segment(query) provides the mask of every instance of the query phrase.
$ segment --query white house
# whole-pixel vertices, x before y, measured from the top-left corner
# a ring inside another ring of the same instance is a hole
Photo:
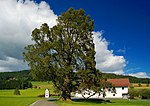
[[[115,88],[116,92],[115,93],[111,91],[107,90],[106,89],[106,94],[105,98],[122,98],[127,99],[128,97],[128,88],[130,84],[129,81],[129,79],[125,78],[121,78],[123,79],[108,79],[107,81],[111,83],[112,83],[112,84]],[[83,96],[81,95],[84,95],[84,97],[88,97],[91,95],[93,95],[93,96],[90,97],[91,98],[103,98],[103,97],[102,93],[101,95],[98,94],[100,93],[98,93],[94,95],[92,94],[94,94],[94,92],[90,90],[85,90],[87,91],[82,92],[82,94],[78,92],[75,93],[75,97],[77,97],[82,98]]]

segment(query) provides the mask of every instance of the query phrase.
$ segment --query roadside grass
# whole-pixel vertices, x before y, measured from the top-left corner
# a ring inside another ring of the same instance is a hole
[[[88,102],[84,101],[82,101],[78,102],[78,101],[67,102],[55,101],[56,105],[59,106],[150,106],[150,100],[129,100],[131,101],[127,100],[122,100],[118,99],[120,100],[116,99],[118,100],[110,100],[110,102],[104,101],[96,102],[98,101],[93,102],[95,101],[90,102],[86,101]]]

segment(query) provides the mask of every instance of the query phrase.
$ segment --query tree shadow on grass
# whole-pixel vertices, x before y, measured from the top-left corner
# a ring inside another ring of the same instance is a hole
[[[87,99],[79,98],[72,98],[71,100],[74,102],[78,102],[91,103],[101,103],[105,104],[110,103],[114,103],[109,100],[104,99],[92,98]],[[60,99],[56,98],[51,98],[47,101],[58,101]]]
[[[86,99],[78,98],[80,99],[76,98],[74,99],[72,99],[72,101],[77,102],[81,102],[94,103],[113,103],[109,100],[100,99],[94,98]]]

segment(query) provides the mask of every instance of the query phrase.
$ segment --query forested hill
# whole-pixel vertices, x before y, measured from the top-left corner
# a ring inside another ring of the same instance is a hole
[[[139,78],[131,76],[125,75],[118,75],[110,73],[102,73],[103,78],[109,79],[107,78],[111,79],[116,78],[129,78],[131,84],[132,83],[141,83],[150,84],[150,78]]]
[[[7,80],[15,78],[16,79],[22,79],[33,80],[30,75],[29,73],[31,72],[28,70],[22,70],[24,71],[12,72],[0,72],[0,81],[3,80]],[[150,78],[139,78],[131,76],[119,75],[107,73],[102,73],[102,77],[106,79],[117,78],[129,78],[131,84],[132,83],[143,83],[150,84]]]
[[[23,70],[23,71],[9,72],[0,72],[0,82],[1,80],[5,80],[18,79],[22,79],[31,80],[32,79],[30,75],[29,76],[30,71],[28,70]]]

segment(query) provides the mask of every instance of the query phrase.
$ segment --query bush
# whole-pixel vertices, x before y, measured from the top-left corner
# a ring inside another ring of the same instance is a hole
[[[141,87],[142,87],[141,83],[139,83],[138,86]]]
[[[14,95],[20,95],[20,92],[18,88],[16,88],[14,92]]]
[[[139,97],[140,96],[140,92],[137,90],[132,90],[134,89],[130,90],[129,89],[129,93],[130,99],[135,99],[135,97]]]
[[[147,89],[141,91],[141,98],[144,99],[150,99],[150,90],[145,90]]]
[[[129,93],[130,99],[136,99],[134,98],[145,99],[150,99],[150,90],[144,89],[139,90],[135,90],[131,89],[133,90],[129,90]]]

